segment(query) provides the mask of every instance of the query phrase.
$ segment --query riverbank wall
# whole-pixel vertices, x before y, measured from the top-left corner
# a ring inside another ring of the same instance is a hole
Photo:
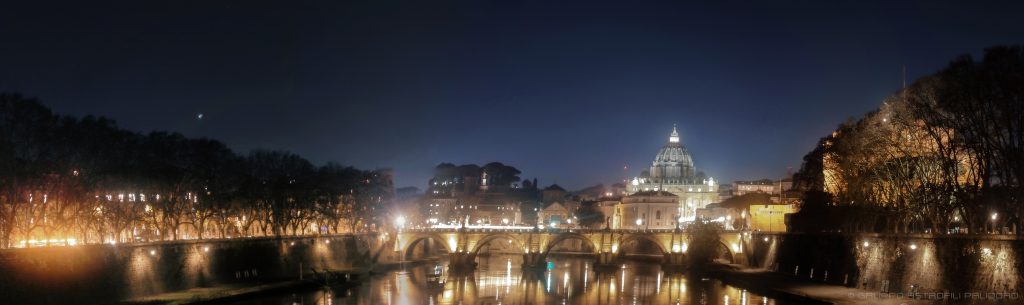
[[[805,280],[862,289],[871,292],[926,296],[926,294],[948,294],[965,298],[1010,298],[1024,291],[1024,239],[1014,236],[984,235],[941,235],[919,234],[896,235],[886,234],[846,234],[754,233],[749,242],[751,265]]]
[[[0,250],[0,304],[101,304],[200,287],[212,287],[220,285],[253,285],[296,279],[315,270],[345,270],[367,266],[373,238],[368,236],[338,235],[313,237],[235,239],[116,245],[90,245]]]

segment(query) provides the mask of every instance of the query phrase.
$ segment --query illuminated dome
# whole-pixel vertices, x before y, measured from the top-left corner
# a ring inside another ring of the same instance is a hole
[[[685,147],[681,144],[678,132],[674,125],[668,143],[659,150],[655,158],[649,171],[649,177],[652,183],[689,183],[695,180],[695,173],[694,166],[691,155]]]

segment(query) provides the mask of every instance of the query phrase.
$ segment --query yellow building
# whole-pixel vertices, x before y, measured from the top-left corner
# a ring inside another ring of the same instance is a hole
[[[785,223],[785,215],[798,212],[794,204],[757,204],[755,205],[750,205],[750,221],[751,229],[759,231],[772,232],[784,232],[788,230]]]

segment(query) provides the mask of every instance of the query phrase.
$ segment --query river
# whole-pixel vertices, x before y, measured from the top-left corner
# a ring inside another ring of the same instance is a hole
[[[494,255],[479,258],[477,270],[471,275],[456,276],[452,275],[432,276],[445,267],[442,263],[422,264],[372,277],[356,287],[339,290],[294,291],[242,300],[232,304],[288,305],[383,304],[389,305],[420,304],[432,305],[465,304],[523,304],[561,304],[697,304],[780,305],[793,303],[758,295],[713,279],[690,278],[684,275],[672,275],[662,272],[658,264],[639,262],[627,262],[618,270],[596,272],[591,267],[591,259],[575,257],[551,257],[545,270],[523,272],[519,256]]]

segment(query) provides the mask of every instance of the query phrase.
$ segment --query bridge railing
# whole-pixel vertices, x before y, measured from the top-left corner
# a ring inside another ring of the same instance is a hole
[[[597,233],[649,233],[653,234],[660,233],[686,233],[685,229],[599,229],[577,228],[546,228],[542,229],[536,228],[470,228],[414,228],[402,229],[401,232],[416,233],[455,233],[459,232],[468,233],[578,233],[582,234]],[[731,230],[727,230],[722,233],[742,233],[749,231]]]

